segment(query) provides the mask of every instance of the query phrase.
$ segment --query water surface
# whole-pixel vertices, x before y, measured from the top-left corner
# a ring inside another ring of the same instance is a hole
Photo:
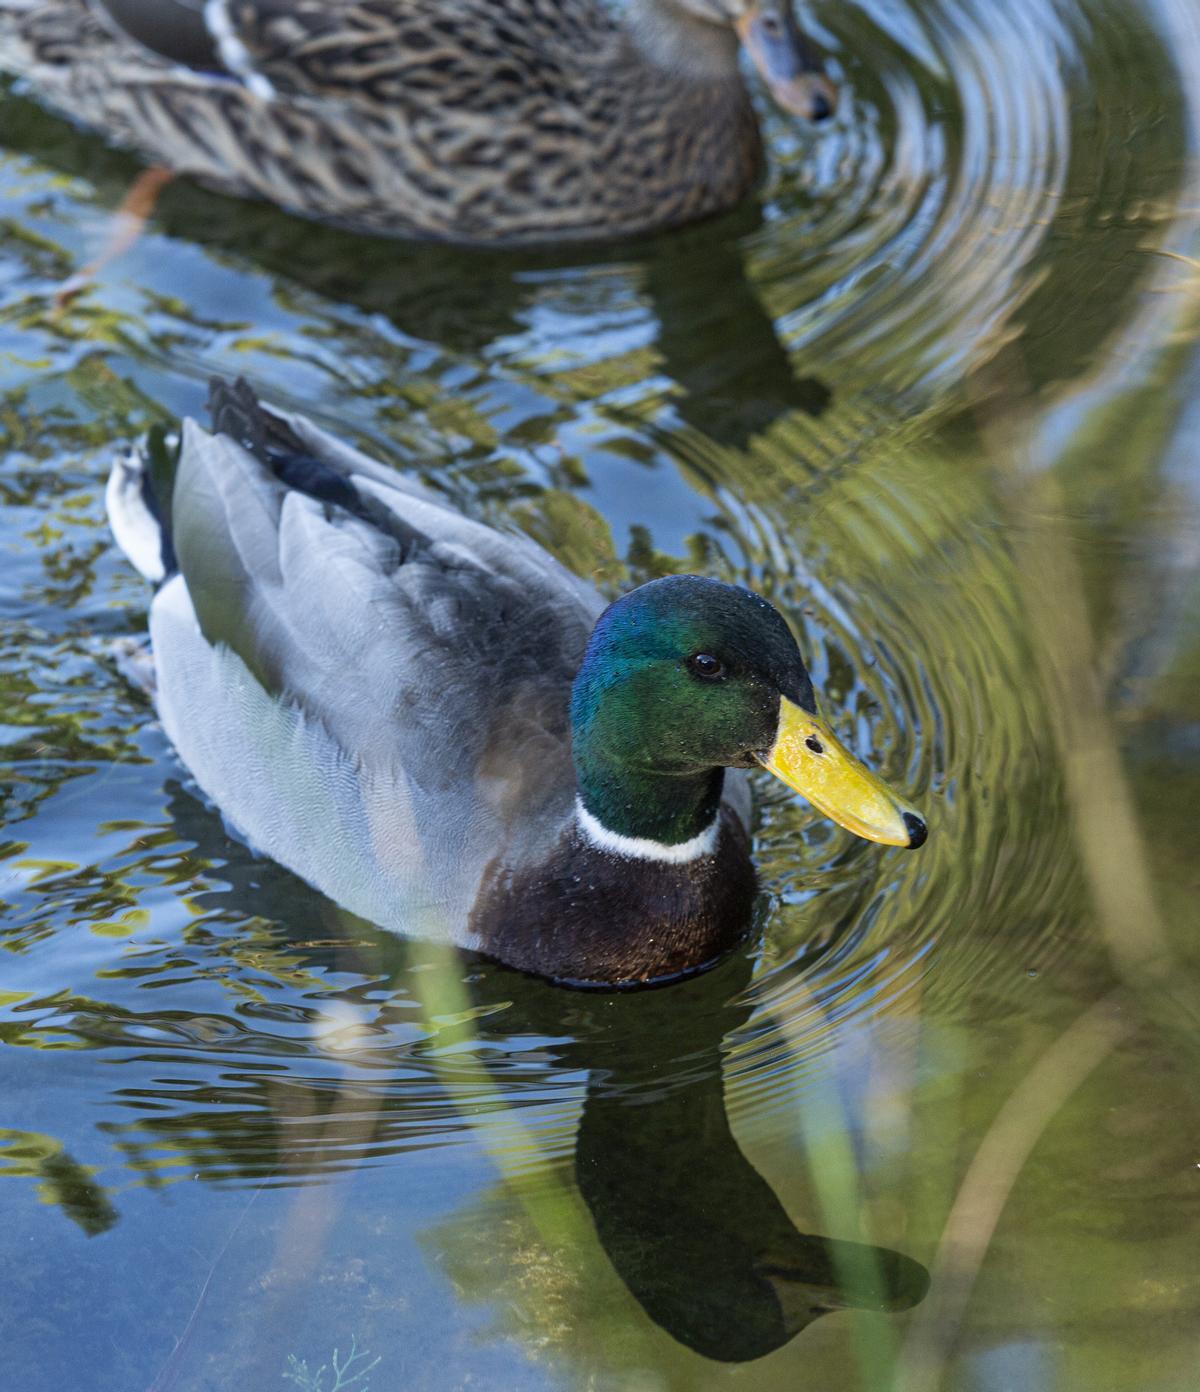
[[[817,9],[815,26],[851,96],[833,126],[814,135],[764,108],[774,161],[759,203],[701,228],[616,249],[502,256],[356,239],[180,184],[168,189],[148,236],[62,313],[54,290],[93,250],[138,165],[10,92],[0,110],[0,498],[0,838],[0,1154],[6,1379],[28,1392],[313,1387],[319,1366],[364,1349],[361,1386],[414,1389],[862,1389],[866,1392],[1195,1392],[1200,1338],[1199,952],[1200,456],[1200,21],[1190,0],[868,0]],[[143,632],[148,595],[108,537],[101,499],[113,443],[203,406],[209,375],[235,372],[424,479],[473,516],[531,535],[610,594],[663,572],[694,569],[754,585],[788,612],[838,731],[929,811],[933,835],[917,856],[861,844],[763,782],[757,849],[766,891],[754,939],[704,979],[635,997],[580,995],[375,932],[230,838],[112,662],[113,640]]]

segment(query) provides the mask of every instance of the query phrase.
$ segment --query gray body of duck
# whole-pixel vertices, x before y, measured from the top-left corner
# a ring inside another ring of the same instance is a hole
[[[167,733],[202,789],[256,848],[287,866],[348,910],[394,932],[447,940],[541,975],[584,984],[640,983],[681,975],[709,963],[747,932],[755,893],[745,769],[763,764],[862,835],[907,846],[925,839],[921,819],[840,747],[821,718],[795,641],[778,611],[752,592],[697,576],[671,577],[642,586],[610,605],[528,538],[504,534],[463,516],[418,484],[362,455],[302,418],[263,408],[245,385],[214,385],[212,434],[186,421],[173,480],[153,482],[144,458],[118,459],[107,489],[115,536],[133,561],[158,587],[150,612],[156,703]]]

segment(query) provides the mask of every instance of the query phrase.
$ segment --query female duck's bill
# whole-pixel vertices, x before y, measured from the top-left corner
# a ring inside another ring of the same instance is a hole
[[[927,825],[919,813],[838,742],[826,720],[781,695],[777,736],[771,748],[758,756],[761,764],[817,807],[824,814],[859,837],[879,843],[917,849],[927,840]]]
[[[835,114],[838,102],[838,90],[822,71],[819,62],[798,25],[789,0],[746,0],[735,17],[735,28],[743,45],[777,102],[784,110],[817,123]]]

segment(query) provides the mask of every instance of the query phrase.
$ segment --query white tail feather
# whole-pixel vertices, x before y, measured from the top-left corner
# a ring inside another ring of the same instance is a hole
[[[106,486],[105,499],[110,526],[118,545],[137,570],[149,581],[159,584],[165,577],[162,528],[147,503],[144,492],[146,466],[134,452],[116,458]]]

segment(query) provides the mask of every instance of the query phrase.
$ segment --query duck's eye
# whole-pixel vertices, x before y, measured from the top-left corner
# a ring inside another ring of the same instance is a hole
[[[706,680],[717,680],[725,676],[725,664],[718,658],[708,653],[696,653],[688,659],[688,665],[691,672],[696,676]]]

